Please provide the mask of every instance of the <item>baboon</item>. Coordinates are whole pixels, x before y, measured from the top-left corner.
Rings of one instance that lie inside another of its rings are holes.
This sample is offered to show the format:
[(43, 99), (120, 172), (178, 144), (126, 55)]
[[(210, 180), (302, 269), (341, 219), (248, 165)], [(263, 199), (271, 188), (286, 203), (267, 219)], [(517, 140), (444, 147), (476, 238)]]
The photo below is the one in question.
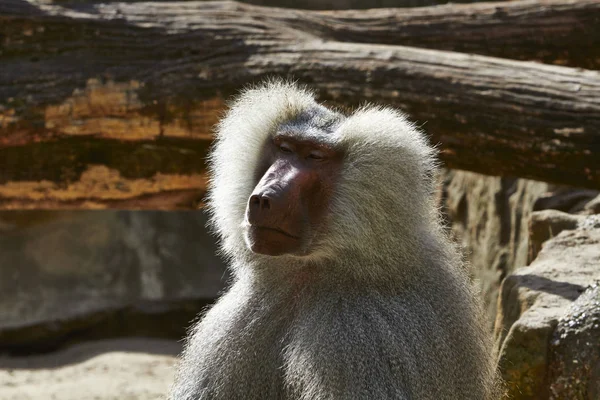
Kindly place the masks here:
[(317, 103), (313, 92), (288, 82), (270, 82), (242, 93), (219, 125), (209, 163), (212, 174), (208, 202), (213, 227), (221, 240), (222, 252), (229, 260), (233, 277), (229, 288), (191, 330), (170, 398), (174, 400), (209, 399), (292, 399), (296, 400), (347, 399), (489, 399), (495, 383), (490, 341), (481, 321), (482, 315), (459, 255), (447, 237), (433, 198), (436, 170), (436, 154), (423, 133), (398, 112), (389, 108), (364, 106), (348, 116)]

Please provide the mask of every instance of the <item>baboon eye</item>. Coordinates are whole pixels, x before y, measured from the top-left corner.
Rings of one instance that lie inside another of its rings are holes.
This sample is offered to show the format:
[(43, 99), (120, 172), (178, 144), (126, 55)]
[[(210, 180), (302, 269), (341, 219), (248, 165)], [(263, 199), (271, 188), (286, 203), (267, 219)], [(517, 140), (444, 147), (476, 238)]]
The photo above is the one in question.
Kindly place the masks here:
[(292, 148), (286, 143), (284, 142), (279, 144), (279, 149), (284, 153), (292, 153)]
[(325, 156), (322, 152), (318, 151), (311, 151), (308, 156), (308, 158), (315, 160), (322, 160), (326, 157)]

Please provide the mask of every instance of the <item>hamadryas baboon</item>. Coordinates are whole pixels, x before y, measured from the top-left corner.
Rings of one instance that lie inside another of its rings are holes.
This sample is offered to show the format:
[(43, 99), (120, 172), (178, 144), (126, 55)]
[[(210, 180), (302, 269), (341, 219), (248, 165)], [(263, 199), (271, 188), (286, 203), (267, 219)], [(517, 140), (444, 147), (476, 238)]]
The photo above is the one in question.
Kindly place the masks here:
[(389, 108), (364, 107), (348, 116), (318, 104), (311, 92), (288, 83), (274, 82), (243, 92), (219, 125), (210, 162), (212, 175), (208, 206), (212, 216), (212, 224), (221, 241), (223, 252), (229, 259), (233, 276), (231, 286), (191, 331), (171, 396), (172, 400), (209, 399), (419, 399), (489, 399), (494, 386), (494, 372), (488, 336), (482, 324), (480, 311), (460, 258), (444, 232), (433, 198), (436, 169), (435, 153), (421, 132), (400, 113)]

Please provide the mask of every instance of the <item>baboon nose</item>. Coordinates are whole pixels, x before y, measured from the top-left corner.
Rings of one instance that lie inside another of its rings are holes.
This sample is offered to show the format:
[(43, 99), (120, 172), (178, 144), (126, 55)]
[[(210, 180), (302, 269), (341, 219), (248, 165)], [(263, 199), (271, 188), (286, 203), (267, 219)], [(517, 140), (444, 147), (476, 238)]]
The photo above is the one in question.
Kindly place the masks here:
[(265, 195), (252, 195), (249, 200), (249, 203), (250, 207), (259, 209), (260, 210), (266, 210), (271, 208), (270, 199)]

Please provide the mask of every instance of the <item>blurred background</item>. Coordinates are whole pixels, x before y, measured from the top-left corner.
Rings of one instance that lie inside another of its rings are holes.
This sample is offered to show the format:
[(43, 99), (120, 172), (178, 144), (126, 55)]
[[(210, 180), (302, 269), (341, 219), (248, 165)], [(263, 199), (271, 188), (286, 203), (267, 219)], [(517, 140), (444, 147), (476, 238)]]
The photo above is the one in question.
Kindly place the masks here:
[(213, 236), (207, 231), (203, 200), (207, 181), (205, 159), (212, 140), (212, 130), (232, 96), (245, 86), (270, 77), (286, 77), (311, 86), (325, 104), (347, 110), (367, 102), (396, 106), (424, 129), (439, 149), (443, 166), (436, 199), (453, 238), (462, 246), (472, 277), (484, 300), (488, 328), (495, 333), (499, 369), (507, 384), (507, 399), (600, 399), (600, 0), (525, 0), (452, 4), (434, 0), (320, 0), (184, 1), (0, 0), (0, 399), (160, 399), (166, 395), (186, 331), (200, 311), (214, 301), (229, 279)]

